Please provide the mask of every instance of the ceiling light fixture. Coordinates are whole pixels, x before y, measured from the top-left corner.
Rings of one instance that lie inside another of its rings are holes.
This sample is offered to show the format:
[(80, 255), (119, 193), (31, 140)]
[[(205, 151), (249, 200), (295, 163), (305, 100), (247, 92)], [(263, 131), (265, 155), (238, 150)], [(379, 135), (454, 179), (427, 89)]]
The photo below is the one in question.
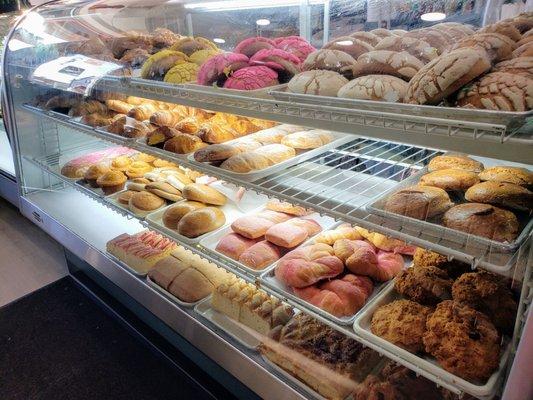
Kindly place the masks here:
[(266, 26), (270, 24), (271, 23), (270, 20), (266, 19), (258, 19), (256, 22), (257, 25), (262, 26)]
[(220, 38), (215, 38), (212, 40), (216, 43), (222, 44), (226, 42), (224, 39)]
[(439, 12), (432, 12), (428, 13), (422, 14), (420, 18), (424, 21), (433, 22), (442, 20), (446, 18), (446, 14)]

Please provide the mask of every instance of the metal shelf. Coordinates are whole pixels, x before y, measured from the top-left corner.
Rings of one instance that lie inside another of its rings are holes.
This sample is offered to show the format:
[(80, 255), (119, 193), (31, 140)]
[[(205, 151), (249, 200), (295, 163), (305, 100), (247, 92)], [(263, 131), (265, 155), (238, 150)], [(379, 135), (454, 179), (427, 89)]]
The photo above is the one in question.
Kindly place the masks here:
[(366, 108), (340, 107), (342, 102), (333, 104), (325, 101), (320, 104), (304, 102), (292, 95), (280, 100), (265, 98), (257, 98), (213, 90), (209, 90), (186, 85), (171, 85), (161, 82), (128, 77), (115, 77), (109, 76), (99, 80), (93, 89), (108, 92), (114, 92), (207, 109), (288, 123), (327, 129), (334, 127), (339, 131), (392, 141), (404, 141), (415, 145), (431, 147), (527, 163), (531, 161), (531, 152), (533, 148), (533, 128), (530, 121), (520, 130), (497, 123), (489, 123), (458, 118), (466, 111), (458, 109), (457, 115), (450, 115), (438, 118), (406, 112), (394, 105), (378, 103)]
[(459, 241), (444, 228), (414, 225), (406, 223), (399, 223), (367, 212), (364, 206), (373, 199), (387, 191), (390, 187), (424, 166), (427, 161), (439, 152), (430, 149), (357, 137), (346, 144), (282, 171), (253, 182), (238, 179), (219, 168), (178, 157), (172, 153), (72, 121), (70, 117), (51, 111), (43, 111), (33, 106), (22, 106), (28, 111), (72, 129), (92, 136), (96, 138), (127, 146), (205, 173), (263, 194), (291, 202), (343, 221), (358, 225), (452, 257), (478, 267), (509, 276), (513, 273), (513, 266), (522, 249), (509, 253), (495, 252), (491, 247), (471, 236), (467, 242)]

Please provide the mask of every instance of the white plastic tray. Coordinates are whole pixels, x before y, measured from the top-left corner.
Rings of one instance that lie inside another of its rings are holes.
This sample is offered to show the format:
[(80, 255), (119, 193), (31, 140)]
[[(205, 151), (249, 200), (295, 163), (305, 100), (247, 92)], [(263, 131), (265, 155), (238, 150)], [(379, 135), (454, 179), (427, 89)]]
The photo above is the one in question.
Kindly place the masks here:
[(259, 338), (261, 334), (253, 332), (251, 328), (244, 328), (242, 324), (219, 312), (211, 307), (211, 296), (210, 296), (200, 302), (195, 306), (194, 311), (215, 325), (248, 349), (256, 350), (261, 341)]
[[(217, 254), (217, 256), (224, 258), (229, 264), (247, 272), (249, 274), (258, 276), (271, 268), (278, 263), (277, 261), (259, 270), (255, 270), (215, 250), (219, 242), (223, 237), (232, 232), (230, 224), (222, 229), (221, 229), (210, 234), (200, 241), (200, 246), (212, 252)], [(325, 216), (321, 216), (317, 213), (313, 213), (305, 217), (313, 219), (322, 226), (323, 230), (329, 229), (335, 222), (331, 217)], [(257, 213), (266, 209), (265, 208), (257, 209)]]
[(403, 363), (406, 366), (415, 365), (419, 369), (426, 372), (427, 377), (435, 376), (443, 381), (458, 387), (468, 393), (481, 398), (490, 398), (495, 394), (500, 377), (504, 371), (504, 367), (509, 354), (509, 345), (502, 355), (498, 369), (494, 372), (484, 385), (469, 382), (445, 370), (439, 366), (435, 359), (428, 357), (421, 357), (409, 352), (378, 336), (373, 334), (370, 328), (373, 313), (381, 306), (403, 297), (396, 292), (392, 283), (368, 305), (356, 318), (353, 325), (354, 330), (361, 338), (362, 343), (382, 353), (391, 354), (395, 359), (400, 358), (399, 362)]
[[(259, 179), (280, 171), (304, 161), (308, 160), (329, 150), (337, 147), (356, 139), (358, 136), (336, 132), (331, 132), (334, 138), (330, 143), (315, 149), (297, 152), (296, 156), (282, 162), (261, 170), (254, 171), (247, 173), (239, 173), (223, 169), (206, 162), (199, 162), (194, 159), (194, 153), (188, 154), (188, 161), (193, 164), (201, 165), (205, 169), (211, 170), (214, 173), (219, 175), (222, 174), (238, 179), (249, 182), (255, 181)], [(231, 144), (233, 140), (225, 143), (226, 144)], [(233, 141), (238, 141), (238, 138)]]
[(150, 279), (151, 278), (147, 275), (146, 274), (146, 279), (149, 286), (153, 288), (173, 302), (181, 306), (186, 307), (193, 307), (201, 302), (205, 300), (205, 298), (203, 298), (195, 302), (189, 303), (181, 300)]

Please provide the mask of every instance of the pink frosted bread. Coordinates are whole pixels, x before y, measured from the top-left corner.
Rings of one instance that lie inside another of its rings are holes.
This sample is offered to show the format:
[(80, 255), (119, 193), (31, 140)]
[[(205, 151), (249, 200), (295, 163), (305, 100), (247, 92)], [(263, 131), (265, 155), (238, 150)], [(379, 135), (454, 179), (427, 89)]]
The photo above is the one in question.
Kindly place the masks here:
[(250, 60), (250, 65), (262, 65), (276, 70), (279, 74), (284, 76), (279, 80), (282, 82), (288, 81), (293, 76), (301, 71), (301, 63), (299, 58), (283, 50), (277, 49), (265, 49), (256, 53)]
[(277, 72), (265, 66), (255, 66), (251, 67), (246, 67), (234, 72), (226, 81), (223, 88), (241, 90), (252, 90), (259, 89), (279, 84)]
[(222, 86), (230, 74), (242, 68), (249, 66), (249, 60), (247, 56), (243, 54), (231, 53), (222, 53), (212, 57), (203, 63), (199, 70), (197, 79), (199, 84), (209, 86), (216, 84), (218, 86)]
[(304, 62), (307, 56), (316, 50), (313, 46), (303, 39), (299, 37), (288, 37), (290, 38), (285, 38), (277, 43), (277, 48), (285, 51), (299, 58), (300, 62)]
[(258, 240), (250, 239), (244, 237), (236, 233), (230, 233), (222, 238), (217, 245), (215, 250), (235, 260), (239, 260), (239, 258), (244, 251), (256, 244)]
[(275, 48), (274, 42), (270, 39), (262, 37), (255, 37), (251, 38), (248, 38), (242, 41), (235, 47), (234, 52), (237, 53), (243, 54), (249, 57), (253, 56), (254, 54), (263, 49), (270, 49)]

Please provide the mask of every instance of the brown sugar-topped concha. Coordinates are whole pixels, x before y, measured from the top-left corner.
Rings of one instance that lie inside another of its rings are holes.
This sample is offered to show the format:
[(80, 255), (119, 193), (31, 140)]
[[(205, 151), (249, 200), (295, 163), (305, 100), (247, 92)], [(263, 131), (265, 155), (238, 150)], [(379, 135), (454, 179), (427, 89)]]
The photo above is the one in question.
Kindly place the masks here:
[(443, 169), (431, 172), (422, 176), (420, 180), (419, 184), (425, 186), (431, 186), (438, 187), (447, 191), (463, 191), (480, 182), (479, 178), (475, 172), (458, 169), (448, 168), (450, 169)]
[(372, 46), (376, 45), (380, 42), (382, 38), (381, 37), (370, 32), (360, 31), (350, 34), (349, 36), (353, 38), (358, 39), (367, 43)]
[(452, 43), (445, 34), (437, 30), (429, 28), (425, 28), (421, 29), (410, 31), (403, 36), (405, 38), (416, 38), (424, 41), (428, 43), (433, 47), (437, 49), (439, 54), (441, 54), (449, 48)]
[(455, 42), (475, 33), (471, 30), (466, 30), (461, 24), (445, 23), (439, 23), (431, 27), (434, 29), (443, 32), (451, 37)]
[(533, 56), (531, 57), (520, 57), (505, 61), (496, 64), (494, 68), (494, 72), (505, 72), (515, 74), (529, 75), (529, 78), (533, 78)]
[(467, 84), (490, 69), (491, 65), (490, 60), (486, 52), (469, 48), (467, 49), (457, 49), (442, 55), (423, 66), (410, 81), (408, 90), (405, 102), (413, 104), (437, 104), (444, 99), (454, 93)]
[(323, 46), (324, 49), (328, 49), (342, 51), (350, 55), (356, 60), (362, 54), (373, 50), (373, 46), (365, 41), (353, 37), (347, 36), (342, 36), (331, 41), (327, 43)]
[(481, 33), (488, 32), (492, 32), (499, 33), (508, 37), (512, 40), (516, 42), (520, 41), (522, 37), (520, 31), (516, 28), (512, 22), (500, 21), (500, 22), (489, 25), (478, 31)]
[(394, 36), (395, 34), (391, 31), (387, 29), (383, 28), (377, 28), (370, 31), (370, 32), (382, 38), (388, 37), (390, 36)]
[(352, 80), (343, 86), (339, 91), (337, 97), (344, 98), (379, 101), (396, 102), (402, 102), (405, 96), (407, 89), (407, 84), (403, 79), (388, 75), (367, 75)]
[(464, 38), (454, 45), (454, 49), (459, 48), (479, 48), (486, 51), (492, 61), (496, 62), (508, 59), (512, 57), (512, 53), (516, 48), (516, 43), (506, 36), (505, 36), (498, 33), (488, 32), (486, 33), (477, 33), (471, 36)]
[(410, 37), (391, 36), (391, 37), (384, 38), (375, 46), (375, 50), (387, 50), (400, 52), (405, 51), (422, 61), (424, 64), (439, 56), (438, 50), (427, 42), (421, 39)]
[(305, 71), (294, 76), (288, 83), (288, 91), (293, 93), (310, 94), (336, 97), (339, 90), (349, 82), (345, 77), (335, 71), (325, 70), (311, 70), (309, 71)]
[(302, 65), (302, 71), (319, 70), (328, 70), (337, 72), (346, 75), (351, 76), (351, 67), (355, 64), (356, 60), (351, 56), (343, 51), (328, 49), (320, 49), (310, 54), (306, 59)]
[(533, 79), (527, 76), (514, 73), (504, 72), (493, 72), (483, 77), (471, 87), (467, 90), (460, 92), (457, 99), (457, 106), (464, 107), (493, 110), (510, 111), (526, 111), (533, 108)]
[(523, 209), (533, 209), (533, 192), (522, 186), (513, 183), (485, 181), (474, 185), (467, 190), (465, 194), (465, 199), (468, 201), (480, 203), (487, 203), (510, 208)]
[(361, 55), (352, 69), (353, 77), (356, 77), (373, 74), (379, 74), (390, 75), (398, 77), (408, 81), (425, 65), (417, 58), (406, 52), (402, 52), (385, 50), (375, 50)]
[(508, 182), (527, 187), (533, 186), (533, 172), (532, 172), (525, 168), (510, 166), (494, 166), (486, 169), (479, 174), (479, 178), (483, 181)]
[(480, 162), (469, 157), (463, 154), (457, 153), (450, 153), (437, 156), (431, 159), (428, 165), (428, 169), (430, 172), (445, 169), (450, 169), (450, 168), (463, 170), (478, 173), (484, 169), (484, 165)]
[(513, 51), (512, 56), (513, 58), (528, 57), (533, 57), (533, 36), (530, 36), (532, 40), (523, 44), (518, 47)]

